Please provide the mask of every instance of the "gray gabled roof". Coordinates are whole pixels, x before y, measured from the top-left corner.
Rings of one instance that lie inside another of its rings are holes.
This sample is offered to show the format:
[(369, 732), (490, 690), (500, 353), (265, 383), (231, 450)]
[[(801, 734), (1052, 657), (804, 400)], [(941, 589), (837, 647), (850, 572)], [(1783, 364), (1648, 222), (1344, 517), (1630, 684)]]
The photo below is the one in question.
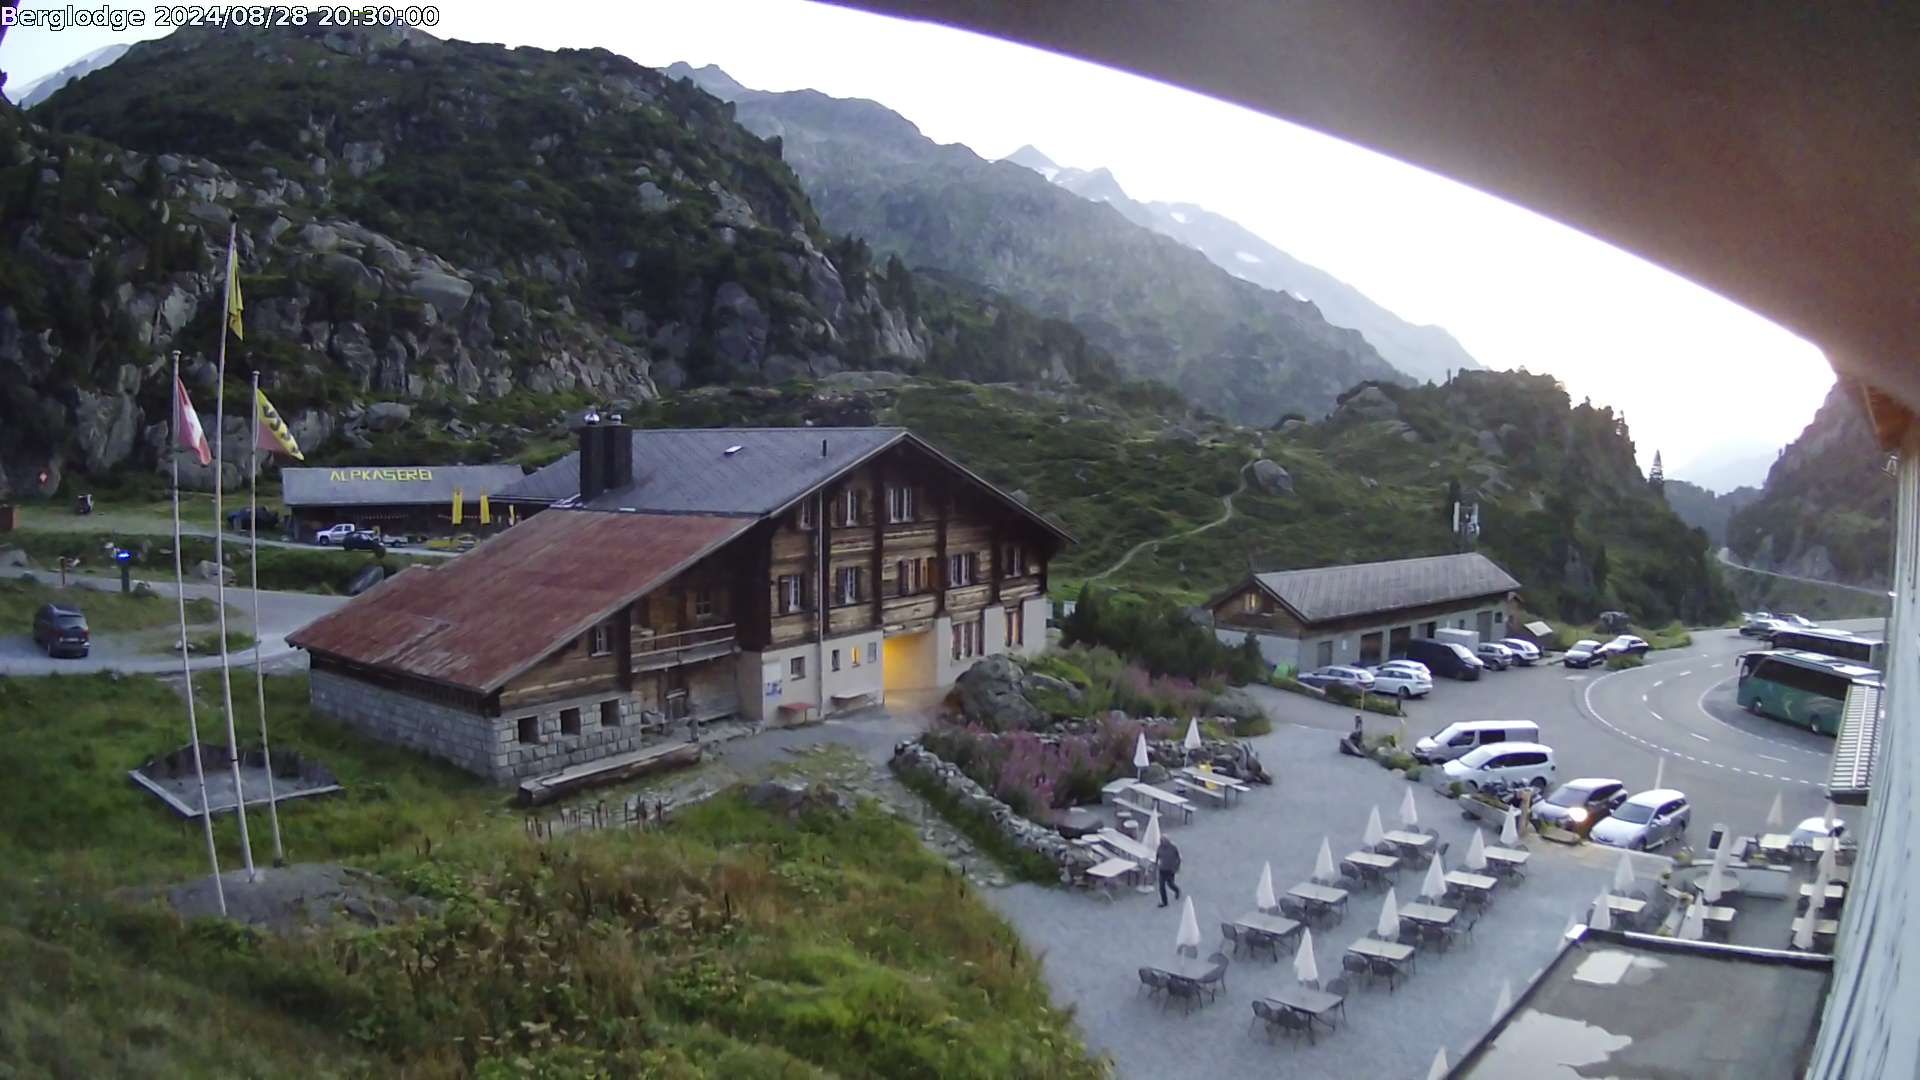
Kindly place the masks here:
[(501, 490), (524, 479), (519, 465), (433, 466), (404, 466), (306, 467), (286, 468), (281, 471), (283, 501), (288, 507), (342, 505), (414, 505), (450, 502), (454, 489), (460, 488), (466, 501), (475, 502), (482, 495), (497, 496)]
[[(635, 429), (632, 434), (632, 485), (605, 493), (582, 505), (595, 510), (764, 517), (785, 510), (803, 496), (897, 443), (908, 442), (976, 483), (1007, 506), (1070, 541), (1071, 537), (1060, 527), (901, 427), (831, 428)], [(576, 451), (495, 494), (498, 499), (551, 505), (575, 498), (579, 491), (579, 455)]]
[(1521, 589), (1517, 581), (1482, 554), (1471, 553), (1255, 574), (1254, 581), (1308, 624), (1359, 615), (1476, 598)]

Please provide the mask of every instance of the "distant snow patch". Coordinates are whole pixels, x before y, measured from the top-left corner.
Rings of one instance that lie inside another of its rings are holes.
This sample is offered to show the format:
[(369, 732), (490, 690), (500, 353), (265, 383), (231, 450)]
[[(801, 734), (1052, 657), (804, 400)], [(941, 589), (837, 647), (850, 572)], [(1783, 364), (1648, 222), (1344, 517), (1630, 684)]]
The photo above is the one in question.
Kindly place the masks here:
[(1242, 262), (1250, 264), (1258, 264), (1263, 261), (1257, 256), (1247, 252), (1237, 250), (1234, 254), (1236, 259)]
[(1060, 171), (1057, 167), (1047, 166), (1028, 166), (1049, 181), (1053, 181)]
[(1169, 216), (1175, 221), (1182, 224), (1188, 224), (1189, 220), (1188, 216), (1181, 212), (1177, 211), (1172, 211)]

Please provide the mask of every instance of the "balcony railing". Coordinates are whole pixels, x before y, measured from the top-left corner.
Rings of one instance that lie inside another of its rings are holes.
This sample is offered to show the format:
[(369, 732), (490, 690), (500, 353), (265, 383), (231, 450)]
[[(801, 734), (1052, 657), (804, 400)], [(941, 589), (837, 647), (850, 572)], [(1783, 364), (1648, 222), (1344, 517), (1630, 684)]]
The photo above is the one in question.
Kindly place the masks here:
[(632, 671), (653, 670), (712, 658), (733, 652), (735, 648), (736, 624), (723, 624), (666, 634), (654, 635), (636, 640), (631, 662)]

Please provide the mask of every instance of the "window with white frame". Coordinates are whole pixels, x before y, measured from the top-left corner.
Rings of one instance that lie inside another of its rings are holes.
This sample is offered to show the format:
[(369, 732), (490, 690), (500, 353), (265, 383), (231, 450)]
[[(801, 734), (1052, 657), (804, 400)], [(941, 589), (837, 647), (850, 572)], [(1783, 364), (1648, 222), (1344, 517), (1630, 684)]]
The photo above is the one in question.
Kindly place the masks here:
[(806, 610), (805, 602), (804, 575), (784, 575), (777, 580), (777, 609), (780, 614), (788, 614)]
[(948, 587), (959, 587), (973, 584), (977, 579), (978, 553), (970, 552), (949, 555)]
[(841, 521), (843, 526), (854, 526), (861, 523), (860, 505), (861, 501), (861, 492), (856, 489), (848, 488), (839, 501), (841, 506)]
[(841, 651), (838, 649), (833, 649), (830, 655), (830, 662), (831, 670), (836, 671), (841, 670)]
[(1244, 595), (1244, 611), (1251, 613), (1257, 613), (1260, 608), (1259, 596), (1256, 592), (1250, 591)]
[(606, 656), (612, 652), (612, 632), (610, 626), (603, 624), (593, 628), (589, 635), (589, 651), (591, 656)]
[(888, 519), (890, 523), (913, 522), (915, 515), (915, 491), (911, 486), (898, 485), (887, 487)]
[(860, 602), (864, 594), (864, 571), (858, 568), (839, 568), (835, 572), (835, 594), (838, 605), (845, 606)]
[(1003, 562), (1003, 577), (1019, 577), (1026, 576), (1028, 572), (1027, 555), (1026, 551), (1022, 546), (1016, 544), (1004, 546), (1002, 554)]
[(714, 610), (714, 595), (711, 589), (702, 588), (695, 591), (693, 597), (693, 612), (696, 618), (712, 617)]
[(789, 678), (796, 680), (804, 680), (806, 676), (806, 660), (804, 656), (793, 656), (789, 662)]
[(1005, 641), (1009, 647), (1024, 645), (1024, 622), (1019, 608), (1010, 608), (1005, 611), (1006, 624), (1005, 629)]
[(878, 659), (878, 643), (871, 642), (866, 645), (866, 658), (868, 663), (876, 663)]
[(797, 527), (802, 530), (811, 530), (815, 527), (814, 514), (814, 503), (810, 498), (800, 503), (797, 512)]

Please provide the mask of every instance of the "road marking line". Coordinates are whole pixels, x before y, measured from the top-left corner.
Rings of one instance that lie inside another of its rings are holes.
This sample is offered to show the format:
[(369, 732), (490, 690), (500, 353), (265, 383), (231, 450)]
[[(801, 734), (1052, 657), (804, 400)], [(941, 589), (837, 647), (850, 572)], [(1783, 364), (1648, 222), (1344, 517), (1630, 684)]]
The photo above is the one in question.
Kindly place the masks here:
[(1647, 703), (1649, 700), (1648, 694), (1644, 693), (1641, 695), (1643, 703)]
[(1666, 680), (1662, 679), (1663, 680), (1659, 680), (1652, 684), (1654, 688), (1658, 688), (1663, 685)]
[(1692, 732), (1687, 733), (1697, 739), (1703, 742), (1711, 742), (1707, 737)]
[(1785, 759), (1765, 754), (1757, 754), (1761, 758), (1783, 764), (1789, 763)]
[(1692, 671), (1690, 670), (1679, 672), (1676, 678), (1683, 678), (1691, 675)]
[(1649, 712), (1657, 722), (1665, 722), (1661, 714), (1654, 710), (1649, 709)]

